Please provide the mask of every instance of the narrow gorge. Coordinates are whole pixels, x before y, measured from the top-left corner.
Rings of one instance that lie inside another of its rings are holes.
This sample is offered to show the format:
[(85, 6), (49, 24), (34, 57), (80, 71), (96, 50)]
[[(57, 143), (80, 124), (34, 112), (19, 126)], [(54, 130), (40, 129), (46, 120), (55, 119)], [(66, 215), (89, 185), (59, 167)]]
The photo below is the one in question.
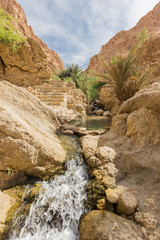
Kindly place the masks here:
[(160, 75), (160, 2), (131, 29), (117, 33), (111, 40), (102, 47), (100, 53), (90, 59), (89, 65), (85, 71), (76, 64), (70, 64), (65, 67), (63, 62), (59, 55), (34, 34), (32, 27), (28, 25), (24, 11), (18, 2), (14, 0), (0, 0), (0, 240), (7, 240), (160, 240)]

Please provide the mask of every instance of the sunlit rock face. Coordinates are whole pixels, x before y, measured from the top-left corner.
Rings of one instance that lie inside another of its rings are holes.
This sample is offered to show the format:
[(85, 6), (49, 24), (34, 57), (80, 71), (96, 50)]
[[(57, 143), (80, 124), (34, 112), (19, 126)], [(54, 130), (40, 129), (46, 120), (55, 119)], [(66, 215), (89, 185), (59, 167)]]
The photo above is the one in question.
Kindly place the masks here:
[(146, 27), (148, 32), (148, 35), (153, 37), (160, 34), (160, 3), (159, 3), (154, 7), (155, 8), (139, 20), (139, 22), (131, 29), (127, 31), (122, 31), (116, 34), (109, 42), (102, 46), (100, 53), (94, 56), (90, 59), (89, 65), (86, 71), (87, 71), (91, 70), (96, 72), (103, 73), (103, 67), (101, 63), (100, 64), (100, 59), (106, 61), (110, 60), (114, 55), (119, 54), (117, 53), (123, 54), (129, 51), (130, 48), (135, 44), (136, 40), (136, 36)]
[(13, 16), (12, 23), (16, 28), (27, 40), (23, 47), (17, 51), (11, 51), (7, 45), (1, 45), (0, 56), (0, 75), (4, 80), (8, 80), (15, 84), (22, 86), (34, 85), (42, 82), (46, 79), (51, 78), (51, 73), (56, 71), (60, 71), (64, 69), (64, 65), (61, 59), (55, 51), (50, 49), (49, 50), (48, 46), (35, 35), (34, 34), (31, 26), (28, 26), (27, 20), (24, 12), (22, 8), (15, 0), (7, 1), (0, 0), (0, 5), (5, 11)]
[(57, 169), (61, 168), (65, 158), (65, 151), (62, 147), (60, 142), (56, 135), (56, 131), (58, 126), (53, 110), (49, 107), (45, 105), (25, 89), (14, 85), (8, 82), (1, 81), (0, 84), (0, 160), (0, 171), (6, 171), (6, 169), (11, 169), (14, 171), (21, 171), (28, 175), (40, 177), (48, 176), (52, 175)]

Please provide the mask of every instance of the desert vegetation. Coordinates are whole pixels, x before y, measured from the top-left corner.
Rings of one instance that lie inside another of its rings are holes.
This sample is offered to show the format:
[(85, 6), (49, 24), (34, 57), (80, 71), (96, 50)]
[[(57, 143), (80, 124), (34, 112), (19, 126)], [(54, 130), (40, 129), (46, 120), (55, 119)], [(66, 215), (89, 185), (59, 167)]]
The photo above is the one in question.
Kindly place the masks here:
[[(65, 70), (61, 71), (58, 75), (59, 79), (61, 79), (68, 82), (72, 80), (75, 84), (77, 88), (81, 89), (86, 96), (89, 102), (90, 101), (94, 99), (94, 98), (99, 97), (100, 93), (100, 87), (105, 84), (97, 80), (100, 80), (99, 77), (93, 76), (82, 71), (82, 68), (80, 67), (76, 64), (69, 64), (71, 65), (67, 65)], [(56, 75), (55, 77), (55, 78), (57, 79)]]
[(104, 70), (104, 74), (94, 74), (100, 78), (100, 82), (105, 83), (113, 88), (119, 101), (122, 102), (134, 96), (137, 91), (145, 84), (147, 80), (148, 74), (145, 69), (145, 66), (143, 65), (138, 64), (141, 57), (142, 57), (144, 48), (144, 42), (147, 40), (148, 36), (146, 27), (145, 26), (141, 33), (137, 36), (137, 42), (130, 50), (127, 54), (123, 55), (119, 55), (113, 56), (111, 60), (110, 61), (106, 63), (104, 60), (100, 59), (99, 60), (102, 65)]
[(1, 41), (8, 45), (14, 50), (19, 47), (21, 47), (21, 44), (25, 42), (25, 39), (18, 31), (14, 26), (12, 23), (12, 21), (15, 19), (12, 16), (7, 13), (2, 9), (0, 7), (0, 41)]
[(145, 69), (145, 67), (138, 64), (143, 54), (144, 47), (144, 43), (148, 37), (148, 33), (146, 27), (138, 34), (136, 43), (130, 50), (127, 54), (123, 55), (117, 55), (113, 56), (111, 60), (107, 64), (104, 60), (100, 59), (99, 60), (104, 70), (103, 74), (92, 73), (88, 73), (83, 72), (81, 67), (76, 64), (67, 65), (65, 70), (61, 71), (58, 75), (59, 79), (67, 81), (71, 81), (71, 80), (75, 82), (77, 88), (81, 89), (85, 94), (88, 100), (90, 101), (99, 96), (101, 87), (106, 84), (113, 88), (119, 101), (122, 102), (134, 96), (137, 91), (145, 84), (147, 80), (148, 74)]

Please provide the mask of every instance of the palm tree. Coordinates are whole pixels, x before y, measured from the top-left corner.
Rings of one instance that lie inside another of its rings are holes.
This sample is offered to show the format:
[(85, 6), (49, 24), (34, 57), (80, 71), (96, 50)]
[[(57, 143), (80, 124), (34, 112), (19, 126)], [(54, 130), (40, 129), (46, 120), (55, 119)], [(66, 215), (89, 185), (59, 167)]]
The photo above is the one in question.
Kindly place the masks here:
[(139, 42), (131, 48), (127, 55), (122, 55), (114, 56), (110, 62), (106, 63), (100, 59), (100, 61), (103, 66), (104, 70), (104, 74), (95, 74), (100, 77), (102, 82), (106, 81), (106, 83), (114, 88), (116, 95), (120, 102), (122, 102), (133, 96), (145, 82), (147, 78), (147, 74), (143, 66), (139, 66), (138, 63), (139, 60), (142, 55), (143, 49)]

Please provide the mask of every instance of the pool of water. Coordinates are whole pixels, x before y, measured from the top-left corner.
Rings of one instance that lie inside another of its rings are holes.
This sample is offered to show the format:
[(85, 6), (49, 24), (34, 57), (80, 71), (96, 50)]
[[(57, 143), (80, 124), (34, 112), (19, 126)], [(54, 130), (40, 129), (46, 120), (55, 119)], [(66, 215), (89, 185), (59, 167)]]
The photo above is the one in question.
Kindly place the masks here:
[(83, 120), (75, 120), (70, 122), (70, 124), (78, 127), (84, 127), (88, 129), (86, 130), (98, 130), (109, 129), (111, 125), (112, 119), (112, 117), (108, 116), (107, 117), (101, 116), (88, 116)]

